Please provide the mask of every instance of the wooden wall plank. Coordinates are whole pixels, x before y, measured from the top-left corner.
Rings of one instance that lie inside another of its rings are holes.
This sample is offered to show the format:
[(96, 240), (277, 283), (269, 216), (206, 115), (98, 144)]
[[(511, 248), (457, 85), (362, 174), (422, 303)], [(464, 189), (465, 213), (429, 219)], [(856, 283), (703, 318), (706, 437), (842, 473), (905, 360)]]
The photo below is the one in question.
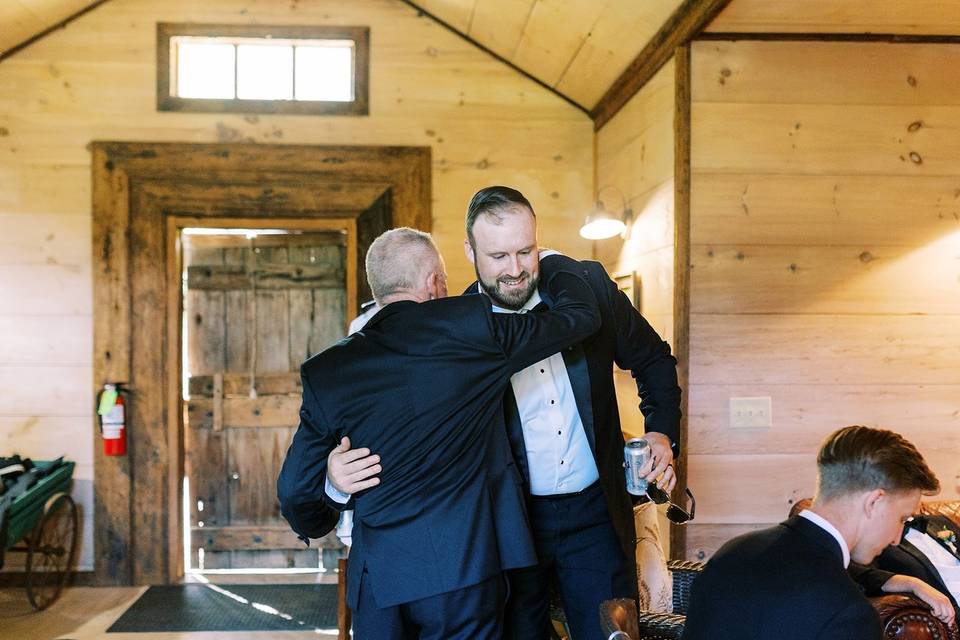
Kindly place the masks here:
[(41, 416), (37, 415), (11, 416), (0, 416), (0, 444), (0, 449), (8, 454), (15, 453), (38, 460), (51, 460), (64, 455), (78, 464), (92, 469), (94, 454), (94, 441), (88, 437), (90, 428), (89, 415), (84, 414), (75, 416)]
[(14, 316), (0, 315), (0, 335), (14, 337), (0, 342), (0, 364), (10, 365), (21, 364), (34, 364), (84, 365), (92, 367), (92, 317), (84, 315), (74, 316), (70, 315), (20, 315)]
[(188, 325), (187, 333), (188, 349), (187, 367), (190, 374), (203, 375), (211, 375), (225, 368), (225, 295), (225, 291), (199, 291), (187, 290), (184, 310)]
[(691, 384), (717, 383), (732, 384), (777, 384), (791, 382), (814, 384), (841, 384), (855, 382), (862, 384), (954, 385), (960, 383), (960, 323), (946, 322), (935, 316), (885, 315), (811, 315), (691, 314)]
[(791, 0), (734, 0), (708, 27), (707, 31), (730, 32), (870, 33), (953, 34), (960, 32), (960, 19), (952, 2), (941, 0), (918, 0), (906, 4), (897, 0), (873, 0), (868, 3), (839, 0), (806, 0), (798, 3)]
[[(892, 429), (903, 434), (925, 452), (932, 450), (956, 451), (960, 446), (960, 388), (946, 385), (880, 384), (862, 384), (853, 380), (839, 384), (810, 384), (795, 382), (780, 384), (726, 384), (721, 382), (691, 385), (688, 390), (690, 423), (689, 454), (729, 454), (747, 451), (759, 453), (815, 453), (824, 437), (835, 429), (853, 424)], [(771, 397), (773, 427), (769, 429), (730, 429), (729, 424), (729, 398), (734, 397), (757, 397)]]
[(784, 244), (822, 246), (836, 243), (874, 245), (920, 246), (935, 242), (960, 232), (960, 199), (957, 195), (956, 177), (886, 176), (880, 181), (874, 176), (851, 175), (812, 176), (791, 174), (767, 175), (754, 173), (732, 174), (696, 172), (692, 206), (697, 213), (697, 223), (692, 230), (692, 243), (702, 245), (714, 242), (774, 246)]
[(703, 562), (709, 559), (724, 543), (737, 536), (765, 528), (770, 524), (704, 524), (696, 522), (692, 522), (685, 526), (687, 533), (687, 541), (688, 559)]
[[(279, 394), (300, 396), (302, 390), (300, 376), (298, 371), (287, 373), (257, 375), (255, 381), (255, 389), (258, 395), (268, 395)], [(250, 386), (250, 376), (246, 373), (228, 373), (223, 376), (224, 395), (248, 397)], [(189, 391), (191, 396), (213, 396), (213, 381), (212, 376), (192, 376), (189, 382)]]
[(537, 0), (483, 0), (475, 3), (470, 28), (469, 35), (495, 53), (509, 60), (513, 59), (528, 19)]
[[(203, 546), (206, 551), (287, 549), (296, 550), (304, 550), (304, 544), (287, 526), (231, 527), (214, 527), (206, 526), (192, 529), (191, 534), (194, 546)], [(342, 543), (333, 532), (321, 538), (313, 541), (311, 546), (334, 549), (344, 548)]]
[(908, 246), (844, 246), (810, 247), (747, 245), (698, 245), (694, 247), (692, 263), (697, 275), (693, 290), (695, 300), (691, 312), (703, 314), (709, 313), (934, 314), (960, 315), (960, 243), (947, 240), (924, 247)]
[[(693, 44), (694, 51), (705, 50), (706, 55), (694, 55), (694, 94), (697, 102), (746, 102), (792, 104), (805, 104), (934, 105), (960, 105), (960, 44), (877, 43), (861, 42), (796, 42), (702, 41)], [(847, 60), (846, 65), (834, 65), (837, 59)], [(801, 58), (805, 64), (796, 64)]]
[(957, 122), (960, 117), (960, 108), (940, 105), (910, 106), (861, 105), (705, 103), (695, 102), (692, 131), (695, 138), (714, 141), (708, 145), (694, 145), (693, 162), (694, 171), (727, 172), (731, 173), (858, 174), (905, 176), (942, 176), (960, 174), (960, 162), (956, 161), (960, 147)]

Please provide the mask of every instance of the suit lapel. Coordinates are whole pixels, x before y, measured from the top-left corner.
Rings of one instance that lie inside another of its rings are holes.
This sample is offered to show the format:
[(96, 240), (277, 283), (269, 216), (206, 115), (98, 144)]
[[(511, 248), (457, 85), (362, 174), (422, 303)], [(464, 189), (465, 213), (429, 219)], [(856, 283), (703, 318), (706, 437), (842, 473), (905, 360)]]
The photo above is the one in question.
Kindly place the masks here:
[(596, 457), (595, 435), (588, 362), (585, 352), (581, 343), (562, 351), (562, 355), (574, 395), (577, 407), (592, 454)]

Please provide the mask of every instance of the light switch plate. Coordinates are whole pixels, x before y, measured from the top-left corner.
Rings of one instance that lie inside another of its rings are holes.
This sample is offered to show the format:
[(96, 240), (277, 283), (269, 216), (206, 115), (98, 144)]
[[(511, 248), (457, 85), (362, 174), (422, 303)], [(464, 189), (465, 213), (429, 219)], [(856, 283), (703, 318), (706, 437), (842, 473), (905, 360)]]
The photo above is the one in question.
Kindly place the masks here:
[(772, 424), (772, 402), (771, 397), (731, 397), (729, 401), (729, 425), (731, 429), (757, 429), (770, 428)]

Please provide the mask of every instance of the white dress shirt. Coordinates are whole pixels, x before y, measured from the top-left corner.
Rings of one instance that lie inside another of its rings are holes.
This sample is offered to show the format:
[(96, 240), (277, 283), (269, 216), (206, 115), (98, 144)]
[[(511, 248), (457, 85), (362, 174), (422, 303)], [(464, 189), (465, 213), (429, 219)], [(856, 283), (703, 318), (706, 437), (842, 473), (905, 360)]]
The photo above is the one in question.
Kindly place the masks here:
[[(552, 495), (578, 492), (590, 486), (599, 479), (599, 474), (584, 428), (562, 354), (557, 353), (513, 375), (511, 381), (522, 425), (532, 495)], [(526, 313), (542, 301), (537, 290), (519, 311), (492, 306), (493, 311), (500, 313)]]
[(955, 600), (960, 602), (960, 561), (928, 535), (910, 527), (906, 534), (905, 538), (925, 555), (938, 572), (943, 582)]
[(831, 536), (835, 538), (841, 548), (844, 568), (848, 567), (851, 559), (848, 545), (842, 535), (833, 524), (821, 516), (807, 509), (801, 511), (798, 515), (808, 520), (828, 532)]

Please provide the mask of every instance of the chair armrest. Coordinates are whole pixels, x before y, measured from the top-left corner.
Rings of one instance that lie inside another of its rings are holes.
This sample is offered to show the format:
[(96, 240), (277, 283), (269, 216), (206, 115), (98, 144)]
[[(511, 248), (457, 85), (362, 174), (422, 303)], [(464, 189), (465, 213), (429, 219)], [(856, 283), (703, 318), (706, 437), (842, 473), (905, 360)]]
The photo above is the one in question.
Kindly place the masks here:
[(673, 582), (673, 612), (684, 616), (688, 610), (693, 580), (703, 571), (704, 563), (689, 561), (672, 560), (667, 563)]
[(600, 609), (600, 623), (603, 636), (612, 640), (675, 640), (681, 638), (686, 616), (667, 613), (642, 612), (637, 617), (635, 601), (629, 599), (616, 599), (602, 602)]
[(654, 613), (644, 612), (638, 618), (638, 640), (677, 640), (683, 635), (685, 616), (676, 614), (664, 613)]
[(960, 640), (960, 634), (955, 624), (948, 627), (931, 613), (929, 606), (912, 596), (891, 594), (869, 599), (880, 617), (884, 638), (896, 640)]

